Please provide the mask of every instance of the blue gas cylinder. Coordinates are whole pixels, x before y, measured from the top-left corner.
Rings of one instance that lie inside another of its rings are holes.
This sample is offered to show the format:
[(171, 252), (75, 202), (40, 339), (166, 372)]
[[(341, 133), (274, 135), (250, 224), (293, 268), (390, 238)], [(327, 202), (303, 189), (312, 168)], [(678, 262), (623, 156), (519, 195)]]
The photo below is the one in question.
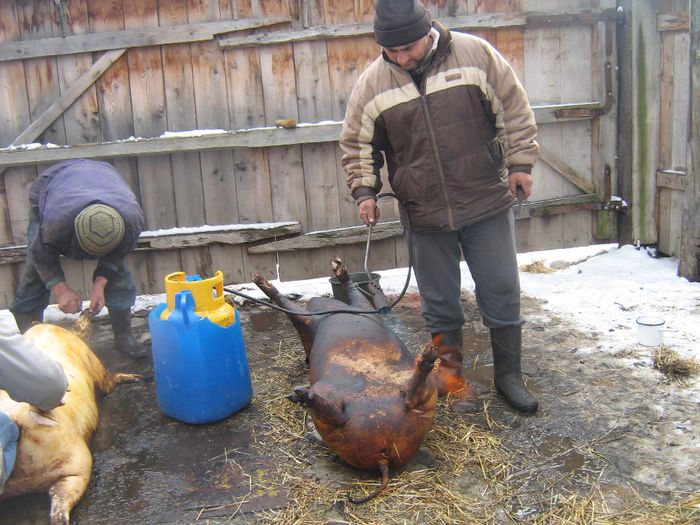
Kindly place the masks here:
[(195, 312), (195, 300), (189, 289), (175, 293), (174, 307), (165, 320), (160, 318), (168, 304), (159, 304), (148, 316), (152, 342), (152, 353), (159, 406), (166, 415), (186, 423), (199, 424), (220, 420), (245, 407), (252, 398), (252, 386), (238, 313), (231, 324), (224, 327)]

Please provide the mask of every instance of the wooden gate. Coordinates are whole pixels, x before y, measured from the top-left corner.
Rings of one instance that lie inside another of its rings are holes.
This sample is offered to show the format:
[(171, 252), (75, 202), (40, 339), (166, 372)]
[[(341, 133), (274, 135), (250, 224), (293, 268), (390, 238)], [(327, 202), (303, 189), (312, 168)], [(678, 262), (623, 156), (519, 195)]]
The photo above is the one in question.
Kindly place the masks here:
[[(21, 273), (25, 251), (28, 187), (39, 171), (52, 162), (77, 157), (111, 160), (130, 183), (146, 212), (148, 230), (129, 260), (140, 293), (163, 292), (163, 277), (174, 270), (209, 275), (222, 269), (227, 283), (248, 282), (253, 271), (286, 280), (328, 275), (328, 260), (337, 251), (356, 269), (362, 266), (366, 234), (346, 189), (337, 142), (348, 96), (359, 73), (379, 54), (371, 31), (372, 0), (180, 0), (162, 1), (36, 0), (0, 3), (0, 102), (6, 110), (0, 132), (0, 167), (3, 179), (0, 221), (0, 306), (9, 305)], [(613, 0), (424, 0), (434, 19), (455, 30), (473, 32), (491, 41), (510, 60), (528, 92), (538, 122), (542, 159), (536, 167), (533, 196), (520, 212), (517, 229), (519, 251), (566, 247), (616, 239), (615, 215), (625, 204), (613, 197), (616, 180), (616, 26), (620, 19)], [(395, 205), (382, 205), (383, 224), (374, 232), (371, 265), (375, 271), (407, 264)], [(85, 296), (90, 288), (92, 264), (65, 260), (68, 281)]]

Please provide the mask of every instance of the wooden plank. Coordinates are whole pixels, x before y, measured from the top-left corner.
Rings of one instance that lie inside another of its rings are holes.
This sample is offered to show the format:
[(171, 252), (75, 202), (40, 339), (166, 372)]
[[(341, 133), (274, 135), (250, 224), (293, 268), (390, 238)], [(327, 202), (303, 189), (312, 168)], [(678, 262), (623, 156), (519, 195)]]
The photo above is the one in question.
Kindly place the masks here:
[[(674, 73), (675, 35), (670, 33), (660, 34), (661, 46), (661, 55), (659, 79), (659, 90), (660, 98), (659, 109), (660, 113), (659, 120), (659, 160), (661, 169), (673, 167), (672, 160), (674, 93)], [(673, 0), (665, 0), (661, 3), (660, 8), (666, 11), (673, 9)]]
[[(160, 50), (154, 48), (130, 49), (128, 55), (132, 107), (134, 122), (134, 132), (138, 135), (148, 137), (157, 137), (167, 130), (163, 70)], [(166, 156), (138, 157), (139, 188), (146, 218), (146, 226), (150, 229), (173, 227), (177, 225), (174, 200), (170, 158)], [(157, 0), (147, 0), (143, 2), (125, 5), (125, 19), (127, 26), (142, 27), (149, 24), (158, 25)]]
[(662, 13), (657, 15), (657, 30), (661, 32), (674, 31), (688, 31), (690, 27), (689, 20), (689, 13), (685, 12), (686, 13)]
[(660, 187), (684, 191), (688, 184), (688, 175), (684, 172), (665, 170), (657, 170), (656, 183), (657, 187)]
[[(304, 177), (304, 184), (308, 222), (308, 229), (336, 227), (341, 225), (339, 209), (339, 196), (338, 179), (336, 175), (336, 143), (324, 143), (322, 144), (302, 145), (301, 149)], [(300, 42), (294, 46), (294, 56), (297, 97), (299, 101), (299, 118), (303, 121), (320, 121), (329, 117), (332, 105), (326, 42)], [(313, 266), (308, 269), (314, 275), (325, 275), (328, 271), (328, 262), (337, 253), (327, 247), (317, 252), (313, 259)]]
[(689, 97), (690, 101), (690, 111), (688, 139), (688, 154), (687, 171), (691, 176), (683, 199), (682, 222), (684, 228), (681, 236), (678, 275), (686, 278), (693, 282), (700, 282), (700, 226), (697, 219), (700, 213), (700, 55), (700, 5), (696, 2), (691, 2), (690, 11), (690, 59), (689, 63), (690, 89)]
[[(265, 111), (262, 80), (258, 50), (254, 48), (223, 50), (227, 87), (227, 98), (231, 130), (265, 126)], [(273, 206), (271, 198), (270, 174), (267, 148), (241, 148), (233, 149), (235, 183), (239, 219), (241, 223), (269, 221), (273, 221)], [(243, 281), (249, 281), (251, 275), (256, 272), (272, 277), (277, 277), (277, 259), (274, 254), (252, 255), (243, 250), (243, 266), (241, 270), (246, 277)], [(251, 17), (260, 15), (259, 5), (239, 1), (231, 5), (229, 9), (236, 8), (235, 13), (231, 12), (230, 16)]]
[[(293, 129), (267, 127), (238, 131), (208, 130), (198, 130), (197, 134), (170, 132), (154, 137), (134, 138), (98, 144), (81, 144), (69, 146), (43, 146), (31, 145), (0, 149), (0, 166), (15, 166), (62, 160), (78, 156), (92, 158), (110, 158), (167, 154), (175, 152), (226, 149), (237, 147), (265, 147), (297, 145), (303, 143), (333, 142), (338, 140), (341, 124), (301, 125)], [(156, 108), (156, 112), (162, 111), (162, 107)]]
[[(133, 115), (131, 109), (128, 63), (126, 54), (123, 54), (95, 83), (102, 141), (111, 141), (128, 137), (133, 134)], [(88, 16), (90, 33), (124, 29), (123, 2), (99, 2), (89, 1), (88, 6)], [(137, 162), (135, 158), (119, 157), (117, 158), (107, 158), (124, 178), (141, 204), (138, 176)], [(136, 257), (128, 256), (126, 260), (137, 288), (137, 293), (146, 293), (149, 288), (148, 269), (145, 256)]]
[[(375, 40), (372, 31), (367, 35), (351, 39), (334, 39), (326, 41), (331, 90), (330, 94), (332, 117), (339, 120), (344, 118), (348, 99), (359, 76), (380, 54), (380, 49)], [(324, 16), (326, 23), (334, 24), (371, 23), (373, 18), (373, 8), (366, 4), (356, 5), (357, 9), (342, 0), (330, 0), (324, 3)], [(361, 225), (356, 205), (347, 187), (347, 175), (341, 164), (343, 150), (336, 146), (336, 172), (339, 197), (340, 225)], [(396, 252), (394, 240), (373, 244), (373, 266), (376, 270), (396, 267)], [(346, 246), (338, 251), (349, 268), (362, 266), (364, 258), (364, 250), (357, 246)], [(384, 206), (382, 210), (387, 212), (381, 219), (385, 221), (396, 219), (393, 208)], [(328, 264), (328, 256), (324, 262), (326, 269)], [(382, 180), (387, 181), (386, 171)], [(388, 183), (383, 189), (389, 189)]]
[(167, 249), (209, 246), (217, 244), (236, 245), (298, 234), (302, 231), (300, 224), (295, 222), (285, 222), (281, 223), (253, 224), (214, 226), (206, 228), (198, 228), (194, 231), (180, 228), (143, 232), (139, 238), (138, 249)]
[[(0, 105), (3, 109), (0, 113), (0, 144), (5, 145), (9, 144), (21, 129), (27, 126), (30, 121), (23, 64), (18, 62), (0, 64), (0, 79), (13, 79), (13, 82), (0, 81)], [(24, 183), (32, 177), (22, 175), (22, 168), (10, 170), (12, 173), (0, 174), (2, 178), (0, 186), (0, 245), (11, 243), (16, 239), (24, 239), (28, 220), (28, 210), (24, 207), (13, 210), (12, 202), (25, 204), (26, 193), (22, 190)], [(14, 4), (0, 1), (0, 39), (6, 40), (19, 38), (18, 22)], [(0, 288), (13, 292), (12, 274), (3, 271), (0, 275)], [(27, 170), (36, 173), (33, 168), (24, 168)], [(13, 217), (13, 211), (21, 217)]]
[(117, 49), (106, 53), (95, 62), (90, 69), (66, 90), (62, 93), (60, 97), (11, 142), (12, 145), (25, 144), (32, 142), (81, 95), (117, 60), (123, 55), (126, 49)]
[[(219, 104), (213, 104), (227, 89), (223, 52), (214, 41), (191, 43), (192, 53), (192, 65), (196, 81), (194, 88), (197, 122), (198, 128), (230, 128), (230, 123), (227, 100), (224, 96)], [(221, 149), (214, 151), (205, 151), (200, 153), (204, 207), (207, 224), (222, 224), (239, 221), (233, 153), (233, 149)], [(219, 269), (226, 277), (227, 282), (242, 282), (245, 276), (243, 260), (243, 251), (240, 247), (224, 246), (212, 246), (209, 251), (212, 267), (212, 275)], [(197, 23), (220, 16), (218, 0), (201, 0), (195, 3), (188, 3), (188, 20)]]
[[(608, 23), (591, 27), (591, 64), (596, 64), (591, 67), (591, 84), (593, 93), (605, 93), (605, 103), (609, 110), (601, 115), (590, 127), (591, 153), (589, 157), (593, 182), (598, 190), (599, 195), (605, 200), (609, 200), (613, 192), (612, 188), (618, 188), (618, 170), (612, 168), (618, 161), (617, 149), (618, 145), (617, 138), (618, 115), (617, 110), (618, 99), (617, 92), (619, 85), (617, 81), (613, 82), (612, 78), (618, 78), (613, 73), (618, 70), (618, 54), (616, 50), (616, 24)], [(592, 235), (596, 240), (609, 242), (617, 240), (618, 213), (605, 209), (594, 213), (592, 228)], [(598, 64), (602, 64), (602, 68)]]
[(496, 33), (496, 39), (495, 46), (499, 51), (510, 63), (518, 78), (522, 81), (524, 77), (524, 54), (523, 42), (524, 30), (520, 28), (499, 29)]
[[(563, 102), (574, 100), (592, 100), (605, 95), (602, 89), (594, 95), (593, 82), (593, 71), (602, 70), (602, 64), (592, 64), (592, 31), (599, 25), (579, 25), (559, 28), (559, 43), (560, 56), (551, 58), (559, 58), (561, 75), (560, 88), (560, 95)], [(570, 195), (577, 192), (577, 187), (586, 193), (596, 193), (596, 187), (593, 181), (594, 168), (591, 164), (593, 145), (591, 138), (591, 130), (599, 121), (593, 122), (573, 122), (560, 125), (561, 131), (560, 153), (557, 160), (566, 160), (555, 168), (568, 182), (563, 184), (563, 195)], [(575, 209), (562, 215), (561, 223), (562, 229), (561, 238), (562, 246), (577, 246), (591, 243), (593, 219), (588, 211), (580, 211)], [(572, 183), (576, 188), (571, 188), (568, 183)]]
[[(168, 129), (174, 131), (185, 131), (197, 128), (194, 89), (195, 80), (193, 72), (191, 46), (187, 43), (162, 46), (164, 83)], [(178, 226), (194, 226), (206, 223), (199, 154), (195, 152), (173, 152), (171, 157), (174, 196)], [(180, 251), (181, 270), (187, 274), (213, 275), (208, 247)], [(176, 0), (159, 4), (159, 20), (161, 24), (171, 26), (188, 22), (187, 4), (186, 0)]]
[[(367, 243), (368, 228), (363, 225), (328, 230), (311, 232), (301, 236), (249, 247), (248, 253), (264, 253), (287, 252), (361, 243)], [(390, 222), (380, 222), (373, 227), (372, 236), (372, 241), (377, 241), (402, 235), (403, 229), (398, 220)], [(326, 269), (328, 262), (324, 261)]]
[[(304, 185), (308, 220), (307, 229), (333, 228), (341, 225), (339, 209), (339, 192), (336, 173), (336, 152), (337, 144), (333, 143), (302, 145), (301, 149), (304, 174)], [(332, 114), (333, 99), (331, 94), (327, 46), (326, 42), (320, 41), (298, 42), (293, 46), (297, 96), (300, 120), (304, 122), (315, 122), (330, 118)], [(326, 275), (329, 269), (328, 261), (339, 253), (329, 248), (323, 248), (316, 251), (309, 270), (312, 275)], [(325, 21), (323, 10), (318, 9), (308, 21), (314, 25)], [(354, 3), (348, 3), (344, 8), (352, 8)]]
[[(61, 79), (59, 71), (59, 61), (54, 57), (25, 60), (25, 68), (31, 121), (36, 120), (61, 93)], [(58, 28), (54, 6), (47, 3), (35, 2), (29, 2), (17, 7), (20, 14), (20, 28), (21, 38), (29, 42), (40, 39), (53, 37)], [(69, 285), (84, 298), (86, 285), (81, 262), (67, 261), (63, 266), (63, 272)], [(51, 125), (46, 127), (41, 134), (42, 141), (57, 144), (67, 144), (65, 117), (59, 116)], [(28, 195), (20, 201), (25, 214), (28, 212)], [(56, 299), (52, 293), (49, 302), (54, 303)], [(28, 193), (30, 187), (29, 180), (24, 190)]]
[[(436, 18), (440, 23), (449, 29), (470, 32), (489, 29), (535, 26), (548, 26), (593, 24), (614, 16), (610, 11), (596, 11), (580, 10), (529, 12), (531, 13), (488, 13)], [(319, 40), (330, 40), (373, 35), (373, 23), (359, 22), (346, 22), (312, 27), (303, 30), (287, 31), (279, 31), (239, 37), (223, 38), (218, 42), (223, 48), (260, 46)], [(342, 10), (332, 10), (336, 18), (342, 14)]]
[[(39, 163), (50, 163), (77, 157), (100, 159), (162, 154), (180, 152), (235, 148), (257, 148), (331, 142), (338, 142), (342, 126), (341, 122), (326, 121), (312, 124), (299, 123), (296, 128), (266, 127), (227, 131), (218, 129), (181, 132), (169, 132), (158, 137), (131, 137), (120, 140), (95, 144), (79, 144), (66, 146), (30, 144), (0, 149), (0, 167), (31, 165)], [(558, 121), (554, 113), (562, 109), (581, 108), (595, 109), (602, 105), (597, 102), (590, 103), (563, 104), (532, 106), (539, 125)], [(235, 98), (239, 99), (242, 95), (236, 90)], [(115, 87), (115, 78), (111, 82), (112, 92)], [(344, 108), (344, 98), (340, 94), (341, 104)], [(100, 105), (113, 104), (104, 100)], [(107, 119), (107, 125), (117, 119)], [(241, 117), (250, 120), (253, 116)], [(588, 120), (590, 116), (580, 118)], [(107, 133), (111, 135), (119, 133)]]
[[(270, 173), (271, 198), (273, 205), (273, 217), (275, 221), (295, 220), (301, 223), (303, 230), (308, 228), (308, 221), (305, 195), (301, 190), (304, 186), (304, 178), (301, 149), (298, 145), (274, 147), (268, 150), (268, 158)], [(259, 54), (266, 124), (270, 125), (279, 119), (292, 119), (299, 120), (297, 102), (293, 52), (292, 46), (288, 44), (262, 47)], [(279, 257), (279, 267), (280, 279), (296, 279), (310, 274), (304, 268), (313, 266), (313, 261), (308, 254), (293, 254)], [(278, 16), (287, 13), (288, 5), (284, 2), (261, 2), (260, 6), (266, 16)]]
[[(531, 103), (536, 104), (553, 104), (562, 103), (561, 90), (560, 31), (556, 28), (544, 27), (526, 31), (524, 37), (524, 62), (526, 66), (524, 72), (524, 81)], [(549, 247), (561, 247), (563, 234), (562, 217), (558, 215), (544, 219), (534, 218), (529, 220), (529, 227), (526, 250), (544, 249), (539, 239), (546, 239)], [(561, 198), (565, 193), (564, 179), (545, 162), (538, 162), (533, 169), (534, 184), (530, 201)], [(537, 140), (540, 145), (550, 149), (554, 155), (561, 155), (561, 143), (562, 139), (561, 126), (539, 126)]]
[(637, 73), (637, 84), (632, 95), (635, 101), (635, 116), (633, 127), (636, 135), (633, 172), (637, 176), (633, 180), (634, 198), (631, 209), (636, 228), (637, 241), (644, 244), (658, 244), (656, 173), (658, 162), (658, 142), (660, 90), (658, 74), (661, 68), (660, 62), (661, 56), (660, 42), (651, 36), (656, 36), (656, 27), (655, 18), (657, 6), (650, 3), (640, 3), (635, 6), (630, 24), (636, 28), (634, 66)]
[[(93, 85), (94, 78), (84, 88), (80, 85), (74, 101), (50, 119), (53, 121), (62, 112), (65, 131), (65, 139), (67, 144), (82, 142), (97, 142), (101, 140), (96, 93)], [(76, 84), (82, 81), (94, 65), (93, 56), (88, 53), (81, 53), (70, 57), (62, 56), (56, 58), (57, 69), (61, 99), (65, 93), (71, 92)], [(89, 27), (86, 0), (64, 0), (61, 12), (63, 18), (54, 22), (54, 34), (64, 34), (68, 32), (76, 34), (89, 32)], [(96, 267), (96, 261), (66, 259), (63, 265), (68, 284), (85, 299), (89, 298), (93, 285), (93, 274)], [(41, 119), (52, 108), (50, 107), (37, 120)]]
[(113, 49), (134, 48), (210, 40), (216, 35), (220, 34), (276, 25), (290, 21), (290, 17), (276, 17), (270, 18), (220, 21), (195, 24), (185, 24), (168, 27), (143, 27), (130, 30), (64, 36), (26, 41), (6, 42), (0, 44), (0, 62), (50, 56), (68, 55), (78, 53), (104, 51)]
[[(143, 136), (157, 136), (167, 129), (162, 59), (159, 48), (150, 47), (128, 50), (129, 78), (134, 125), (134, 133)], [(171, 160), (168, 155), (140, 157), (137, 160), (139, 193), (146, 220), (146, 228), (154, 230), (176, 226), (177, 222), (175, 210)], [(175, 251), (171, 254), (167, 252), (147, 255), (146, 264), (148, 275), (147, 289), (141, 293), (158, 293), (164, 290), (163, 277), (182, 268), (179, 254)], [(125, 28), (158, 27), (157, 0), (144, 0), (137, 3), (128, 2), (124, 4)]]
[(674, 72), (673, 85), (673, 91), (674, 109), (672, 115), (672, 126), (671, 163), (667, 165), (662, 165), (661, 168), (681, 169), (686, 170), (687, 163), (688, 131), (690, 124), (690, 110), (691, 106), (690, 97), (690, 69), (688, 65), (690, 53), (690, 33), (674, 33), (674, 43), (673, 68)]

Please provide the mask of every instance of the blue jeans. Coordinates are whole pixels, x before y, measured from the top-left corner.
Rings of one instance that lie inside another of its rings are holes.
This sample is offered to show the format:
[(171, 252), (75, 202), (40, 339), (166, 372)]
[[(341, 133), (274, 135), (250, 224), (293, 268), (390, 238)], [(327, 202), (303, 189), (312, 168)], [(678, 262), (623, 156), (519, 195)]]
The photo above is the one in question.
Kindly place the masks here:
[(422, 304), (422, 313), (427, 331), (433, 334), (459, 329), (466, 322), (461, 302), (460, 259), (463, 255), (475, 284), (476, 302), (486, 327), (497, 328), (508, 326), (520, 326), (525, 322), (520, 316), (520, 291), (514, 231), (514, 220), (511, 210), (453, 232), (412, 232), (414, 267)]
[[(44, 310), (50, 301), (50, 290), (46, 288), (45, 284), (39, 276), (32, 260), (28, 254), (25, 265), (23, 277), (15, 294), (13, 302), (9, 309), (14, 314), (26, 314), (39, 309)], [(105, 306), (110, 309), (119, 310), (128, 310), (135, 302), (136, 286), (124, 260), (118, 265), (109, 268), (109, 276), (108, 283), (105, 289)], [(38, 212), (33, 208), (30, 213), (27, 235), (27, 246), (30, 245), (37, 233), (39, 222)]]
[(14, 422), (4, 413), (0, 411), (0, 493), (2, 493), (4, 485), (13, 469), (16, 457), (16, 448), (19, 435), (18, 429)]

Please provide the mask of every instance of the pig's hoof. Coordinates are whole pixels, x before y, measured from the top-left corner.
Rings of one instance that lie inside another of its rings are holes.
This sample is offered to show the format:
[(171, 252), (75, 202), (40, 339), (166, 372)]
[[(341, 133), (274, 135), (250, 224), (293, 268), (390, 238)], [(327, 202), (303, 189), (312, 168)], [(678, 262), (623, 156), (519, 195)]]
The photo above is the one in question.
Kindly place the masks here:
[(294, 388), (293, 392), (286, 396), (290, 401), (301, 404), (307, 407), (310, 402), (312, 395), (307, 387), (300, 387), (298, 386)]
[(342, 284), (349, 280), (349, 276), (347, 271), (347, 267), (343, 263), (339, 256), (335, 256), (331, 262), (332, 269), (335, 275)]

